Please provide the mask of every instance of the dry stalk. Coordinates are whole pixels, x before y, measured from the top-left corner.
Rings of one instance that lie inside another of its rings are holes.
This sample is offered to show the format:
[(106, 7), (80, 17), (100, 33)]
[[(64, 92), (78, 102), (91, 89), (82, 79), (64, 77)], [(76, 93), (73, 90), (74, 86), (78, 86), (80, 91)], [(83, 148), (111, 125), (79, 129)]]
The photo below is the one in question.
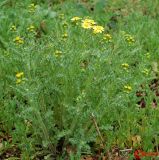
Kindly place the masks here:
[(101, 141), (101, 144), (103, 148), (104, 146), (104, 140), (99, 129), (97, 122), (93, 113), (92, 112), (91, 117), (93, 121), (93, 123), (97, 132), (99, 137), (100, 137)]

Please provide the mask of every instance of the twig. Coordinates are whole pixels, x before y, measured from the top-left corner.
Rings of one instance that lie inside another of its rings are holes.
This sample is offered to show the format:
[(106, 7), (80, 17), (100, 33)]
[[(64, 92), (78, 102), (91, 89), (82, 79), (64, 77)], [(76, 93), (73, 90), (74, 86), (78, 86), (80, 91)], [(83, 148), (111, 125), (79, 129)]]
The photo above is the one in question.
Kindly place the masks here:
[(132, 151), (132, 148), (129, 149), (119, 150), (121, 152), (125, 152)]
[(102, 147), (104, 147), (104, 140), (101, 134), (98, 126), (94, 115), (92, 112), (91, 117), (92, 119), (96, 130), (101, 140)]

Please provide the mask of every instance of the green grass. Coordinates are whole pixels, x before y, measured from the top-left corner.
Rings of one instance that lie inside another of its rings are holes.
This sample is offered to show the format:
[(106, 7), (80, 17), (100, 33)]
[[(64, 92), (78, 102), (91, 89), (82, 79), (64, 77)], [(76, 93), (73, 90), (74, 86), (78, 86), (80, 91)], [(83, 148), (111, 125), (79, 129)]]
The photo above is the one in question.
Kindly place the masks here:
[[(155, 151), (154, 148), (159, 143), (158, 108), (159, 98), (156, 96), (158, 92), (159, 52), (159, 35), (158, 28), (159, 24), (158, 11), (159, 2), (146, 0), (127, 1), (123, 0), (113, 1), (104, 1), (100, 0), (92, 2), (72, 1), (51, 1), (47, 2), (32, 0), (16, 1), (7, 0), (0, 2), (0, 115), (0, 152), (0, 157), (5, 158), (4, 153), (8, 153), (8, 149), (18, 148), (20, 152), (20, 159), (28, 160), (40, 157), (47, 159), (55, 158), (56, 159), (79, 159), (83, 155), (98, 155), (95, 153), (101, 149), (101, 140), (91, 117), (93, 112), (102, 137), (104, 141), (103, 154), (109, 151), (116, 145), (119, 149), (131, 148), (136, 149), (141, 148), (145, 151)], [(81, 27), (81, 20), (79, 20), (77, 25), (70, 20), (76, 16), (80, 17), (84, 19), (87, 17), (94, 20), (99, 25), (104, 27), (104, 33), (93, 34), (92, 29), (85, 29)], [(103, 39), (104, 34), (108, 34), (112, 37), (111, 42)], [(34, 2), (37, 6), (32, 8), (34, 12), (29, 12), (29, 5)], [(144, 97), (145, 106), (138, 103)], [(126, 34), (135, 41), (131, 43), (127, 38)], [(19, 78), (16, 78), (16, 74), (22, 72), (23, 75)], [(30, 25), (34, 25), (33, 32), (29, 32)], [(133, 140), (136, 135), (140, 136), (141, 140)], [(136, 92), (143, 92), (147, 95), (141, 94), (138, 98)], [(17, 36), (21, 37), (21, 41), (14, 41)], [(11, 30), (12, 25), (16, 25), (16, 31)], [(125, 63), (129, 65), (125, 68), (121, 65)], [(124, 90), (124, 86), (129, 86), (129, 89)], [(157, 81), (152, 84), (153, 79)], [(22, 45), (17, 42), (24, 42)], [(17, 79), (20, 79), (17, 85)], [(72, 151), (71, 155), (68, 150)], [(67, 32), (67, 36), (63, 35)]]

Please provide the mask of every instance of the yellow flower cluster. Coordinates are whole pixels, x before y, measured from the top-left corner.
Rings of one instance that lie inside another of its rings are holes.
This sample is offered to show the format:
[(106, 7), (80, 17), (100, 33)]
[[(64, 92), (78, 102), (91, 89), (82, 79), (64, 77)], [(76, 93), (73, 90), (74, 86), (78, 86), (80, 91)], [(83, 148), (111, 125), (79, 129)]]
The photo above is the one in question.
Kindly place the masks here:
[(37, 7), (38, 6), (33, 3), (31, 3), (28, 7), (30, 13), (36, 12), (35, 11)]
[(93, 32), (94, 34), (101, 33), (104, 31), (104, 27), (97, 25), (95, 24), (97, 24), (94, 20), (86, 18), (87, 19), (82, 20), (82, 25), (81, 23), (82, 27), (82, 28), (87, 29), (93, 29)]
[(133, 44), (135, 42), (135, 38), (131, 35), (126, 33), (125, 31), (121, 31), (121, 33), (124, 38), (127, 43), (128, 41), (128, 44)]
[(22, 81), (24, 76), (24, 72), (18, 72), (16, 75), (17, 81), (16, 79), (16, 84), (20, 84)]
[(132, 87), (129, 85), (125, 85), (124, 88), (124, 92), (129, 93), (132, 91)]
[(13, 39), (13, 41), (17, 44), (23, 44), (24, 42), (22, 38), (18, 36)]
[(100, 26), (93, 26), (93, 32), (94, 34), (101, 33), (104, 31), (104, 27)]
[(72, 18), (71, 21), (77, 25), (78, 23), (81, 19), (82, 18), (76, 16)]
[(56, 58), (57, 57), (61, 57), (62, 55), (62, 51), (58, 50), (56, 50), (54, 54)]
[(82, 25), (81, 23), (82, 27), (82, 28), (87, 29), (92, 29), (96, 24), (97, 23), (93, 20), (91, 19), (87, 19), (87, 18), (83, 20), (82, 21)]
[(134, 37), (128, 34), (125, 34), (125, 40), (130, 44), (134, 43), (135, 41)]
[(71, 20), (72, 22), (76, 22), (80, 20), (81, 20), (81, 18), (77, 16), (73, 17)]
[(71, 21), (77, 25), (79, 21), (82, 20), (82, 21), (81, 22), (81, 27), (85, 29), (92, 29), (94, 34), (100, 33), (104, 32), (104, 27), (99, 25), (95, 25), (98, 24), (92, 19), (87, 18), (83, 19), (83, 21), (82, 18), (76, 16), (72, 18)]
[(104, 40), (108, 42), (112, 42), (112, 36), (109, 34), (104, 34), (103, 39)]
[(34, 32), (35, 31), (35, 27), (32, 25), (31, 25), (26, 29), (30, 32)]
[(11, 31), (16, 31), (16, 29), (17, 29), (15, 25), (12, 25), (10, 28)]
[(129, 68), (129, 64), (127, 63), (123, 63), (122, 65), (123, 69), (127, 70)]

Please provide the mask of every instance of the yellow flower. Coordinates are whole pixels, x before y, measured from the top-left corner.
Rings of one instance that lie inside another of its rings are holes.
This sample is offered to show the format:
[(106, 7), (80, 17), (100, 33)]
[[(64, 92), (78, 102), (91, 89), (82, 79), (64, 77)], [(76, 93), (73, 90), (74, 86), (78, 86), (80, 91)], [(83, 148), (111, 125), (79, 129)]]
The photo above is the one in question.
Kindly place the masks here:
[(141, 72), (144, 73), (146, 75), (150, 74), (149, 73), (149, 70), (147, 69), (145, 69)]
[(11, 31), (16, 31), (16, 26), (14, 25), (13, 24), (10, 28)]
[(35, 27), (32, 25), (31, 25), (26, 29), (30, 32), (34, 32), (35, 31)]
[(93, 32), (94, 34), (101, 33), (104, 31), (104, 27), (100, 26), (93, 26)]
[(93, 25), (94, 25), (97, 23), (93, 20), (91, 19), (87, 19), (87, 17), (84, 21)]
[(130, 44), (134, 43), (135, 41), (134, 37), (128, 34), (123, 35), (125, 36), (125, 40)]
[(18, 41), (21, 39), (19, 36), (18, 36), (13, 40)]
[(127, 63), (123, 63), (122, 65), (123, 69), (127, 70), (129, 68), (129, 64)]
[(22, 78), (20, 77), (24, 76), (24, 72), (19, 72), (16, 74), (16, 78)]
[(62, 51), (56, 50), (55, 53), (55, 57), (61, 57), (62, 53)]
[(97, 23), (93, 20), (91, 19), (84, 19), (82, 22), (82, 28), (86, 29), (90, 29), (94, 27), (93, 26)]
[(16, 84), (20, 84), (20, 83), (25, 81), (24, 74), (24, 72), (18, 72), (17, 74), (16, 72), (16, 76), (17, 80), (16, 78)]
[(37, 7), (38, 6), (33, 3), (28, 6), (29, 10), (30, 13), (35, 12), (35, 11)]
[(129, 85), (125, 85), (124, 88), (124, 92), (129, 93), (132, 91), (132, 87)]
[(21, 84), (19, 83), (25, 82), (26, 79), (24, 77), (24, 72), (19, 72), (15, 75), (16, 77), (16, 84)]
[(16, 84), (19, 84), (23, 81), (21, 79), (17, 79), (16, 82)]
[(78, 23), (82, 18), (76, 16), (71, 19), (71, 20), (74, 24), (78, 25)]
[(13, 41), (18, 44), (23, 44), (24, 42), (22, 38), (18, 36), (14, 38)]
[(84, 22), (83, 21), (82, 26), (83, 28), (88, 29), (92, 28), (92, 25), (90, 23)]
[(71, 19), (72, 22), (76, 22), (80, 20), (81, 20), (81, 18), (76, 16)]
[(109, 34), (104, 34), (104, 35), (103, 39), (109, 42), (113, 41), (112, 40), (112, 36)]
[(62, 35), (62, 39), (63, 37), (64, 39), (68, 37), (68, 35), (69, 34), (65, 33)]

